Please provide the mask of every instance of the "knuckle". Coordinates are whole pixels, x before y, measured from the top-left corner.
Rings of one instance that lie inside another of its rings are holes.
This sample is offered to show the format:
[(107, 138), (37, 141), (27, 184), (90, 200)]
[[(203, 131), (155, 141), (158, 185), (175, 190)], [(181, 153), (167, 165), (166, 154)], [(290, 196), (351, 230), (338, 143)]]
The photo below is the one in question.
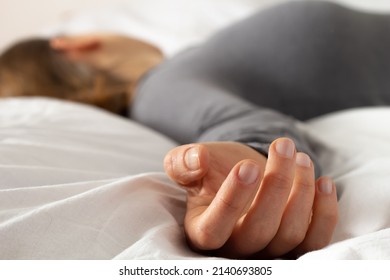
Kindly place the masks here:
[(211, 230), (208, 226), (199, 226), (195, 232), (195, 236), (192, 240), (193, 245), (198, 249), (203, 250), (213, 250), (221, 248), (224, 244), (225, 240), (215, 232)]
[(267, 246), (269, 243), (274, 237), (276, 233), (276, 232), (273, 228), (266, 226), (261, 226), (260, 228), (256, 228), (257, 230), (248, 231), (246, 235), (248, 242), (247, 246), (248, 245), (253, 248), (257, 248), (257, 250), (260, 250)]
[(313, 194), (315, 193), (315, 179), (314, 172), (310, 173), (305, 172), (303, 173), (298, 171), (298, 172), (295, 177), (294, 185), (298, 186), (301, 192)]
[(310, 181), (306, 180), (301, 180), (297, 182), (297, 184), (299, 188), (299, 190), (302, 194), (307, 195), (314, 196), (315, 194), (315, 184), (314, 180)]
[(291, 177), (286, 174), (278, 172), (272, 172), (274, 173), (267, 174), (263, 180), (263, 184), (268, 187), (271, 187), (278, 190), (283, 191), (290, 189), (292, 182), (292, 181)]
[(291, 248), (293, 248), (297, 246), (304, 241), (306, 234), (305, 230), (293, 228), (295, 229), (293, 229), (287, 230), (280, 235), (280, 239), (282, 243)]
[(224, 198), (225, 197), (219, 197), (218, 201), (225, 210), (226, 211), (230, 212), (228, 213), (239, 211), (241, 207), (232, 201)]
[(327, 212), (322, 215), (322, 218), (321, 218), (324, 224), (333, 225), (333, 226), (337, 224), (338, 220), (338, 212), (336, 211), (330, 211), (332, 212)]

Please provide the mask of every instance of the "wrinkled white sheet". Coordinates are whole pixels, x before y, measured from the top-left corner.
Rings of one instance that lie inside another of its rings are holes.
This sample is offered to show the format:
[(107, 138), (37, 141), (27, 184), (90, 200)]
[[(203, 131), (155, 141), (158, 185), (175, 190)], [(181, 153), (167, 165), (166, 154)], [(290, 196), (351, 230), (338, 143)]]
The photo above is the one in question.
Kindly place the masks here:
[(162, 172), (162, 159), (166, 152), (174, 146), (173, 142), (124, 118), (118, 117), (91, 107), (48, 99), (30, 98), (0, 100), (0, 258), (12, 259), (69, 258), (105, 259), (112, 258), (137, 245), (140, 238), (151, 235), (150, 244), (156, 232), (163, 231), (161, 246), (165, 243), (170, 244), (170, 234), (175, 232), (178, 237), (175, 243), (180, 242), (180, 229), (171, 226), (179, 224), (181, 212), (174, 209), (182, 207), (183, 195), (182, 191), (170, 185)]
[[(185, 244), (181, 223), (184, 212), (185, 193), (168, 180), (162, 170), (162, 159), (166, 152), (175, 145), (172, 141), (129, 120), (112, 115), (88, 106), (42, 98), (14, 98), (0, 101), (0, 259), (170, 259), (203, 258), (189, 250)], [(308, 133), (328, 174), (335, 177), (339, 193), (340, 220), (332, 245), (324, 249), (304, 255), (300, 259), (390, 259), (390, 219), (389, 215), (390, 203), (390, 108), (354, 110), (322, 117), (301, 126)], [(190, 1), (170, 0), (128, 0), (117, 6), (70, 13), (67, 18), (45, 30), (46, 35), (103, 31), (116, 32), (139, 37), (157, 44), (168, 56), (204, 39), (217, 29), (251, 13), (263, 5), (278, 1), (240, 0)]]
[(305, 128), (311, 137), (314, 146), (325, 169), (325, 173), (335, 178), (338, 191), (340, 215), (339, 223), (333, 240), (336, 244), (326, 249), (306, 255), (304, 258), (365, 259), (390, 259), (390, 138), (390, 107), (380, 107), (378, 108), (363, 108), (336, 113), (321, 117), (308, 123)]
[[(182, 223), (185, 207), (185, 192), (168, 180), (162, 169), (162, 159), (166, 152), (175, 145), (171, 140), (131, 121), (85, 105), (44, 98), (11, 98), (0, 100), (0, 259), (172, 259), (205, 258), (187, 249), (182, 230)], [(337, 113), (322, 117), (302, 125), (312, 140), (329, 175), (335, 177), (339, 192), (340, 220), (332, 245), (324, 249), (304, 255), (301, 259), (390, 259), (390, 217), (389, 213), (390, 205), (390, 133), (389, 129), (390, 108), (367, 108)]]

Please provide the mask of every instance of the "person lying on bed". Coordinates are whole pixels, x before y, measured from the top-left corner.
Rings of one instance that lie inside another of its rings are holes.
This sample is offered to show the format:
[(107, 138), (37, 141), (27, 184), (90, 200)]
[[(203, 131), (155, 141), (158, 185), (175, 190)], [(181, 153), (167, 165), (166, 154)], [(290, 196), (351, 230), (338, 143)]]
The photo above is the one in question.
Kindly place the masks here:
[[(159, 50), (150, 44), (126, 37), (106, 34), (64, 37), (45, 42), (48, 54), (57, 58), (51, 58), (51, 71), (74, 70), (76, 75), (58, 74), (49, 77), (54, 84), (70, 84), (69, 91), (60, 97), (94, 104), (95, 92), (105, 96), (107, 102), (119, 95), (130, 102), (132, 118), (169, 136), (182, 144), (168, 153), (164, 161), (165, 169), (170, 178), (187, 189), (187, 210), (184, 223), (185, 233), (191, 247), (205, 253), (236, 258), (257, 258), (294, 257), (308, 251), (321, 248), (329, 244), (337, 222), (337, 197), (333, 181), (327, 177), (318, 177), (321, 173), (315, 154), (299, 128), (299, 122), (328, 113), (354, 107), (390, 104), (388, 76), (390, 72), (390, 57), (389, 18), (384, 15), (365, 13), (349, 9), (333, 3), (308, 1), (284, 3), (259, 12), (220, 31), (204, 43), (165, 60)], [(16, 81), (15, 68), (5, 67), (4, 54), (0, 61), (1, 93), (10, 95), (43, 94), (52, 84), (30, 79), (22, 71), (18, 77), (25, 79), (16, 86), (7, 85), (5, 75)], [(77, 79), (86, 77), (87, 83), (72, 83), (66, 79)], [(27, 92), (31, 84), (40, 84), (35, 92)], [(83, 94), (91, 88), (95, 88), (88, 100)], [(14, 89), (26, 83), (23, 92)], [(35, 75), (43, 65), (35, 65)], [(18, 66), (25, 68), (27, 60), (24, 56), (24, 64)], [(48, 94), (56, 95), (55, 90)]]

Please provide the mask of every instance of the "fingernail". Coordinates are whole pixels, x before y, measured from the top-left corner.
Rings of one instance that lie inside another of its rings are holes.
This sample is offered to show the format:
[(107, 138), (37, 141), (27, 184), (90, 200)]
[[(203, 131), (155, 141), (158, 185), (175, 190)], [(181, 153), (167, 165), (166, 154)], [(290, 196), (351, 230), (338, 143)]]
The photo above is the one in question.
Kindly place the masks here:
[(311, 160), (309, 156), (307, 154), (303, 153), (297, 153), (296, 160), (297, 165), (299, 165), (303, 167), (311, 167)]
[(289, 158), (293, 158), (295, 150), (295, 146), (293, 142), (289, 139), (281, 139), (276, 142), (276, 150), (278, 154), (284, 157)]
[(195, 171), (199, 169), (200, 168), (199, 157), (199, 150), (197, 147), (193, 147), (189, 149), (188, 149), (185, 154), (185, 163), (187, 168), (191, 171)]
[(243, 163), (240, 167), (238, 173), (238, 177), (240, 181), (247, 185), (249, 185), (255, 183), (259, 177), (260, 171), (258, 166), (252, 163)]
[(319, 191), (322, 193), (327, 194), (332, 194), (333, 184), (331, 180), (327, 178), (323, 178), (319, 183)]

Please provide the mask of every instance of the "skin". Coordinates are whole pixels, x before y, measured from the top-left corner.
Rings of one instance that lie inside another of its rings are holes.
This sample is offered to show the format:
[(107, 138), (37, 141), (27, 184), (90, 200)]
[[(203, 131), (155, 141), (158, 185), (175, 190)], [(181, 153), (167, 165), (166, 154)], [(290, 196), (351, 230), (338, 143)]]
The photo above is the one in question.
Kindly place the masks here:
[[(164, 161), (164, 167), (170, 178), (187, 189), (187, 209), (184, 226), (189, 243), (193, 248), (203, 251), (213, 250), (213, 254), (235, 258), (272, 258), (286, 256), (294, 258), (308, 251), (319, 249), (329, 244), (336, 225), (338, 216), (336, 190), (331, 178), (323, 177), (315, 180), (313, 164), (307, 154), (295, 152), (294, 144), (290, 139), (281, 138), (274, 141), (271, 146), (268, 159), (243, 144), (230, 142), (220, 142), (184, 145), (174, 149), (167, 154)], [(290, 145), (290, 152), (286, 155), (279, 146)]]
[[(177, 147), (167, 153), (164, 162), (165, 171), (172, 180), (187, 190), (187, 207), (184, 224), (184, 228), (189, 245), (195, 250), (225, 257), (238, 258), (268, 258), (283, 257), (294, 258), (306, 252), (322, 248), (329, 244), (337, 222), (338, 214), (336, 191), (333, 181), (327, 177), (315, 178), (313, 164), (308, 155), (296, 152), (294, 143), (288, 138), (278, 138), (271, 144), (268, 158), (243, 144), (230, 142), (195, 143)], [(149, 70), (161, 62), (163, 58), (162, 53), (152, 45), (131, 38), (115, 35), (97, 34), (57, 38), (51, 41), (51, 46), (57, 50), (61, 51), (71, 60), (87, 63), (99, 69), (109, 70), (119, 77), (128, 81), (132, 85), (129, 89), (131, 96), (135, 92), (137, 81)]]

